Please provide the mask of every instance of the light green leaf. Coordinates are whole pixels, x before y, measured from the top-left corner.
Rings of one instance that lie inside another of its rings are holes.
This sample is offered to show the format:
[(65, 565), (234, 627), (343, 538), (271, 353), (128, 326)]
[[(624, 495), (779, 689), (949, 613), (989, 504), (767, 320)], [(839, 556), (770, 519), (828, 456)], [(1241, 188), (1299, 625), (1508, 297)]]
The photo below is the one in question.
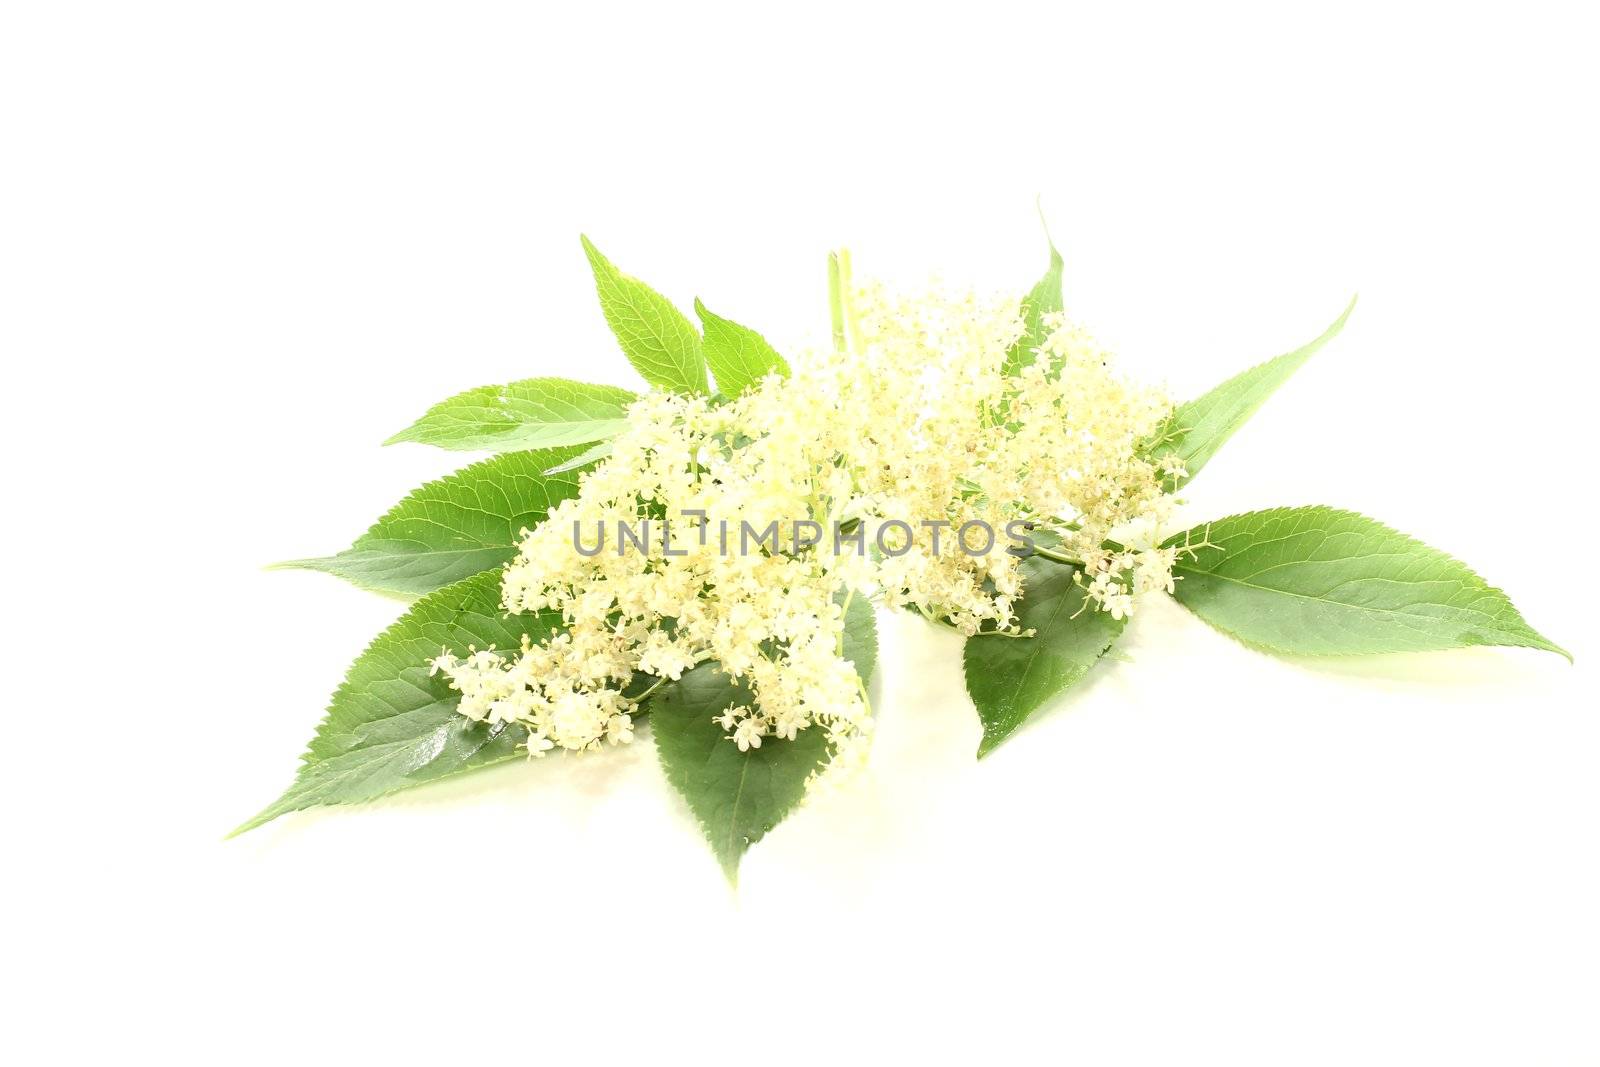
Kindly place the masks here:
[(1174, 453), (1183, 460), (1187, 473), (1173, 488), (1186, 484), (1223, 445), (1299, 367), (1341, 331), (1357, 302), (1353, 297), (1344, 312), (1318, 338), (1293, 351), (1257, 365), (1231, 378), (1202, 396), (1179, 406), (1169, 418), (1154, 452), (1158, 456)]
[(1530, 627), (1502, 591), (1492, 587), (1460, 561), (1360, 514), (1323, 507), (1276, 508), (1237, 515), (1198, 527), (1168, 543), (1202, 545), (1192, 553), (1179, 553), (1175, 598), (1209, 624), (1247, 644), (1272, 652), (1308, 656), (1437, 650), (1480, 645), (1530, 647), (1570, 656)]
[(1050, 257), (1047, 271), (1028, 293), (1023, 303), (1024, 334), (1008, 351), (1003, 367), (1005, 376), (1013, 376), (1035, 361), (1037, 348), (1042, 344), (1048, 332), (1043, 321), (1045, 314), (1062, 311), (1064, 306), (1062, 291), (1064, 261), (1046, 232)]
[(502, 616), (499, 572), (486, 572), (427, 595), (384, 632), (354, 661), (310, 744), (297, 777), (283, 796), (233, 832), (242, 833), (287, 813), (317, 806), (369, 801), (406, 788), (515, 758), (517, 745), (526, 738), (525, 728), (474, 723), (457, 714), (458, 695), (442, 676), (430, 676), (429, 664), (445, 647), (462, 656), (470, 647), (515, 649), (525, 634), (537, 643), (561, 624), (558, 614)]
[(711, 312), (696, 298), (694, 306), (704, 332), (704, 354), (720, 392), (727, 397), (736, 397), (770, 373), (776, 372), (786, 378), (791, 371), (782, 356), (757, 332)]
[(617, 269), (585, 236), (581, 240), (594, 274), (602, 310), (626, 356), (646, 381), (675, 393), (707, 393), (707, 376), (700, 338), (692, 323), (665, 298), (647, 285)]
[(1036, 636), (1015, 638), (998, 635), (980, 635), (968, 638), (963, 652), (967, 687), (984, 726), (978, 756), (989, 753), (1050, 698), (1082, 679), (1123, 630), (1126, 624), (1086, 603), (1083, 587), (1073, 580), (1079, 568), (1034, 556), (1022, 561), (1023, 595), (1015, 605), (1020, 627), (1037, 631)]
[(482, 461), (416, 489), (381, 518), (349, 548), (332, 557), (297, 560), (275, 565), (284, 568), (313, 569), (341, 577), (364, 589), (402, 598), (416, 597), (511, 560), (516, 554), (521, 531), (538, 526), (557, 502), (577, 495), (579, 476), (575, 473), (546, 475), (543, 469), (572, 458), (580, 449), (575, 447), (508, 453)]
[(543, 473), (548, 476), (558, 475), (588, 467), (609, 456), (613, 450), (613, 442), (603, 441), (582, 452), (547, 469)]
[(792, 742), (769, 736), (761, 740), (761, 747), (742, 752), (716, 720), (728, 707), (753, 703), (754, 697), (744, 685), (732, 682), (714, 663), (704, 663), (685, 673), (678, 683), (664, 688), (653, 701), (652, 731), (662, 765), (669, 782), (684, 796), (730, 881), (735, 879), (739, 861), (746, 850), (774, 828), (802, 799), (807, 779), (827, 755), (824, 732), (815, 725), (800, 731)]
[(844, 623), (843, 657), (853, 665), (864, 685), (869, 682), (876, 663), (878, 647), (874, 612), (870, 601), (861, 595), (847, 597), (842, 593), (835, 598), (846, 603)]
[(388, 439), (384, 444), (411, 441), (453, 450), (483, 450), (506, 451), (582, 444), (610, 438), (626, 427), (626, 409), (638, 396), (624, 389), (557, 378), (532, 378), (501, 385), (475, 388), (438, 403), (408, 428)]

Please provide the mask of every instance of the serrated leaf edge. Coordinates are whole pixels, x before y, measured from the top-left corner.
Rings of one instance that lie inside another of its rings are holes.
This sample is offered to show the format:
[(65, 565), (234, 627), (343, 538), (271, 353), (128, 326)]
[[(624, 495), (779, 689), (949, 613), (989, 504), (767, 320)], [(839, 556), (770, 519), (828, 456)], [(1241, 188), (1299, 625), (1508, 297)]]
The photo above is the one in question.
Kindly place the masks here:
[[(1510, 606), (1516, 617), (1543, 645), (1483, 645), (1462, 647), (1508, 648), (1521, 647), (1557, 653), (1573, 664), (1573, 656), (1567, 649), (1552, 642), (1528, 622), (1510, 596), (1501, 588), (1491, 584), (1473, 568), (1457, 557), (1375, 518), (1353, 510), (1318, 504), (1293, 506), (1283, 505), (1235, 513), (1196, 524), (1184, 533), (1205, 529), (1211, 525), (1243, 518), (1320, 509), (1333, 517), (1361, 520), (1419, 547), (1447, 562), (1460, 567), (1477, 582), (1482, 591), (1499, 595)], [(1182, 604), (1175, 594), (1170, 595), (1193, 616), (1214, 630), (1253, 650), (1287, 658), (1328, 659), (1349, 659), (1377, 655), (1412, 653), (1365, 653), (1309, 652), (1285, 649), (1268, 643), (1248, 640), (1210, 621)], [(1173, 569), (1179, 580), (1184, 569), (1181, 557)], [(1182, 533), (1164, 542), (1164, 548), (1177, 544)], [(1432, 651), (1449, 651), (1453, 649), (1413, 650), (1418, 653)], [(1213, 572), (1195, 571), (1206, 575)]]

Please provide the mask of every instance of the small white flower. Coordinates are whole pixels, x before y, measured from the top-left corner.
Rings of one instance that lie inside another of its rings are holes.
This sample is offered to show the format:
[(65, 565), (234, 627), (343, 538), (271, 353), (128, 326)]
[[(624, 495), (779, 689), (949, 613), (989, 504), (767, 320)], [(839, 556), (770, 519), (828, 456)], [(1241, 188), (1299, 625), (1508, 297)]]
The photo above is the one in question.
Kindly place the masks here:
[(634, 734), (631, 717), (625, 714), (615, 714), (607, 721), (606, 730), (607, 739), (614, 744), (630, 743), (634, 739)]
[(760, 747), (762, 735), (762, 727), (758, 720), (752, 716), (740, 721), (731, 738), (737, 745), (741, 752)]

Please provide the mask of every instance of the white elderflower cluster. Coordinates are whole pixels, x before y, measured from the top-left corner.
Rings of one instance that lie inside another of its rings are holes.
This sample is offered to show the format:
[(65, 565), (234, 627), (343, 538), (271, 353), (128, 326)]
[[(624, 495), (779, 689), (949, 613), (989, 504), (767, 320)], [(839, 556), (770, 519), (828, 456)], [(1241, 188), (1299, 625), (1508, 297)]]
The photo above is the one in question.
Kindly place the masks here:
[[(503, 605), (509, 613), (558, 612), (566, 625), (557, 636), (514, 650), (443, 654), (433, 663), (461, 693), (460, 712), (476, 720), (522, 723), (530, 730), (529, 751), (595, 748), (632, 739), (632, 712), (653, 688), (711, 660), (754, 696), (717, 719), (741, 751), (812, 728), (824, 730), (836, 763), (857, 759), (871, 726), (864, 688), (843, 653), (845, 603), (857, 596), (916, 611), (967, 632), (1017, 629), (1013, 605), (1024, 593), (1016, 545), (1037, 535), (1046, 554), (1076, 563), (1090, 604), (1122, 618), (1142, 591), (1171, 587), (1172, 550), (1159, 548), (1172, 473), (1144, 459), (1141, 449), (1171, 410), (1164, 397), (1118, 378), (1108, 353), (1060, 315), (1049, 316), (1044, 341), (1035, 351), (1015, 352), (1025, 329), (1018, 302), (939, 292), (907, 298), (872, 286), (851, 293), (848, 342), (732, 399), (653, 393), (635, 403), (609, 457), (583, 476), (578, 496), (562, 502), (522, 542), (503, 579)], [(804, 536), (796, 520), (816, 523), (820, 537)]]
[(1052, 526), (1062, 539), (1058, 552), (1081, 561), (1088, 597), (1119, 620), (1131, 612), (1134, 595), (1157, 589), (1171, 589), (1175, 549), (1159, 548), (1173, 501), (1166, 489), (1183, 470), (1175, 458), (1152, 464), (1139, 446), (1160, 431), (1172, 407), (1165, 394), (1132, 384), (1110, 372), (1114, 357), (1060, 312), (1044, 316), (1048, 332), (1036, 361), (1021, 372), (1011, 416), (1017, 431), (1005, 447), (994, 492), (1023, 503), (1035, 516), (1067, 519)]

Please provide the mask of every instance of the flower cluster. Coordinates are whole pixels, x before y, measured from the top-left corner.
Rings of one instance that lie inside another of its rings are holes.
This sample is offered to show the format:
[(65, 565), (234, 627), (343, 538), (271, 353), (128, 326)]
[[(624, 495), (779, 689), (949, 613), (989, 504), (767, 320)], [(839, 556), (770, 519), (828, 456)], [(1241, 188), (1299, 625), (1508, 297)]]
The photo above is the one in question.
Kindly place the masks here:
[[(1147, 459), (1144, 447), (1171, 409), (1163, 395), (1131, 384), (1112, 371), (1109, 353), (1061, 315), (1048, 316), (1042, 343), (1029, 348), (1019, 303), (938, 291), (909, 298), (870, 286), (851, 293), (846, 343), (807, 358), (790, 377), (770, 376), (735, 399), (653, 393), (635, 403), (609, 457), (583, 476), (578, 495), (557, 505), (538, 528), (524, 532), (518, 555), (503, 574), (503, 606), (509, 613), (558, 612), (565, 624), (556, 636), (514, 650), (443, 654), (434, 664), (461, 693), (460, 712), (474, 719), (525, 724), (529, 750), (594, 748), (632, 738), (632, 713), (644, 693), (707, 660), (746, 685), (753, 698), (718, 719), (740, 750), (816, 727), (826, 732), (835, 765), (859, 751), (871, 728), (866, 693), (843, 651), (845, 607), (853, 597), (910, 609), (967, 633), (1017, 630), (1014, 605), (1025, 592), (1014, 542), (994, 534), (1020, 526), (1048, 540), (1048, 554), (1075, 563), (1090, 603), (1121, 618), (1137, 593), (1171, 586), (1172, 550), (1159, 547), (1173, 473)], [(796, 535), (794, 519), (858, 531), (858, 541), (809, 543)], [(763, 529), (777, 521), (777, 537), (751, 551), (727, 551), (725, 529)], [(603, 539), (647, 522), (649, 532), (639, 546)]]

